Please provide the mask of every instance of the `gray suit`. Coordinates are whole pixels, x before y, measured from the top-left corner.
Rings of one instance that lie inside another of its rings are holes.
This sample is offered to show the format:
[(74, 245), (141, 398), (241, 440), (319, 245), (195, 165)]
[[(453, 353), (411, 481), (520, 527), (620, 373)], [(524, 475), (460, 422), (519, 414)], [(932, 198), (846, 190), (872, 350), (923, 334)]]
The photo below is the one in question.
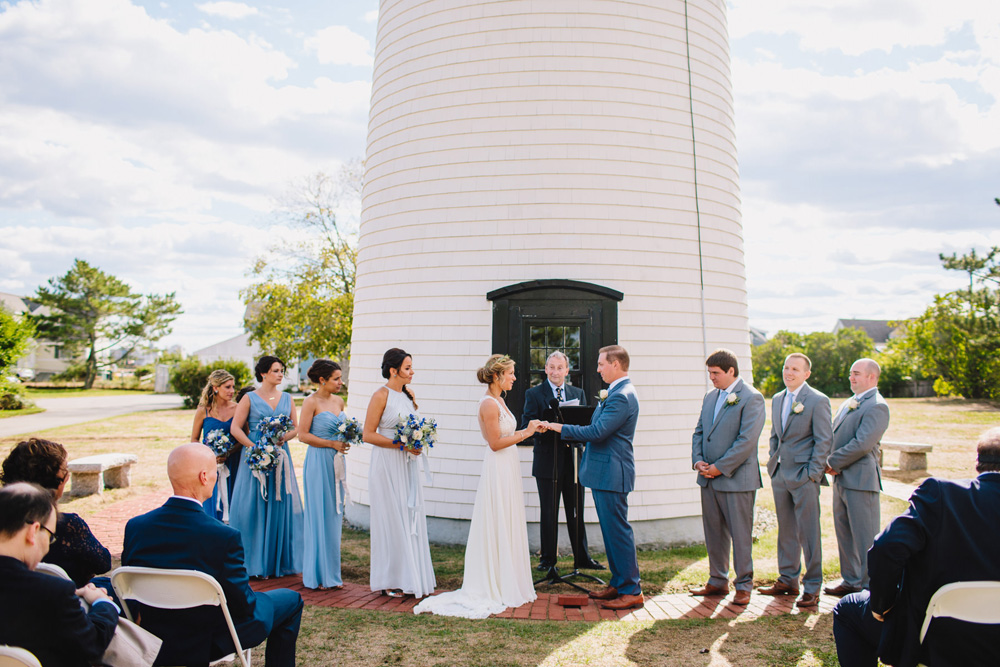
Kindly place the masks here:
[(827, 396), (803, 383), (797, 391), (784, 426), (782, 421), (788, 389), (781, 391), (772, 399), (772, 426), (769, 443), (768, 473), (772, 481), (772, 488), (778, 520), (778, 550), (779, 582), (798, 589), (802, 557), (806, 561), (802, 585), (805, 593), (818, 594), (823, 580), (819, 497), (820, 485), (826, 483), (824, 472), (832, 444), (831, 406)]
[(721, 390), (712, 390), (706, 394), (701, 413), (692, 440), (692, 464), (702, 461), (716, 466), (722, 474), (710, 480), (699, 474), (696, 481), (701, 487), (702, 516), (710, 567), (709, 584), (720, 587), (728, 586), (729, 554), (732, 546), (736, 590), (751, 591), (753, 582), (752, 539), (753, 510), (756, 490), (762, 486), (757, 453), (758, 442), (765, 422), (765, 406), (763, 396), (739, 378), (732, 389), (739, 402), (721, 407), (716, 420), (715, 409)]
[(876, 389), (863, 396), (855, 410), (849, 410), (845, 400), (834, 421), (832, 451), (828, 459), (828, 466), (839, 473), (833, 476), (833, 510), (842, 578), (845, 584), (857, 588), (868, 587), (867, 553), (880, 529), (880, 499), (881, 483), (879, 457), (879, 443), (889, 424), (889, 410), (886, 402)]

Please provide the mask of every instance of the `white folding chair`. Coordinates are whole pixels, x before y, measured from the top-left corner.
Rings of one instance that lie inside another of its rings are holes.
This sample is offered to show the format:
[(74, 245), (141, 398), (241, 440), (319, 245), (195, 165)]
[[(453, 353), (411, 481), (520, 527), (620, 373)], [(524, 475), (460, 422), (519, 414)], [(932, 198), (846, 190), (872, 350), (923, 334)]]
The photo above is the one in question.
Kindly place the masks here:
[(921, 645), (933, 617), (948, 617), (968, 622), (984, 624), (1000, 624), (1000, 581), (964, 581), (944, 585), (935, 592), (928, 605), (919, 637)]
[(123, 566), (111, 573), (111, 581), (127, 618), (133, 620), (125, 600), (135, 600), (143, 604), (162, 609), (178, 610), (207, 605), (219, 606), (227, 623), (236, 652), (212, 663), (214, 665), (239, 660), (243, 667), (251, 667), (251, 649), (243, 650), (226, 602), (225, 594), (217, 581), (207, 574), (194, 570), (149, 568), (145, 567)]
[(46, 574), (67, 580), (72, 581), (71, 577), (68, 574), (61, 566), (49, 563), (40, 562), (36, 567), (35, 570)]
[(4, 645), (0, 645), (0, 667), (42, 667), (40, 661), (29, 651), (22, 648)]

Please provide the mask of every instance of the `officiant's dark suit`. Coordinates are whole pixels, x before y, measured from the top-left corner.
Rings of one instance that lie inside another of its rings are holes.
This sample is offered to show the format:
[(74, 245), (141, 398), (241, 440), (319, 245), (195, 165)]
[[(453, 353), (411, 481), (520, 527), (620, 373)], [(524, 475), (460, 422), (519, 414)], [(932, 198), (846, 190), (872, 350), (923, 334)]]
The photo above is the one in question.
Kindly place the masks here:
[[(932, 621), (921, 648), (919, 634), (930, 598), (943, 585), (960, 581), (1000, 581), (1000, 471), (1000, 429), (994, 429), (993, 464), (975, 479), (950, 481), (928, 478), (912, 494), (909, 508), (878, 535), (867, 555), (871, 589), (848, 595), (839, 602), (834, 612), (834, 630), (840, 663), (846, 667), (876, 666), (876, 654), (886, 663), (899, 667), (912, 667), (920, 662), (934, 666), (996, 665), (1000, 659), (1000, 625), (978, 625), (937, 617)], [(885, 617), (881, 623), (872, 616), (873, 611)], [(984, 470), (982, 447), (979, 470)]]
[[(295, 647), (301, 618), (302, 598), (297, 592), (286, 589), (257, 593), (250, 588), (244, 561), (244, 553), (240, 532), (207, 515), (200, 503), (192, 499), (173, 496), (160, 508), (129, 520), (125, 529), (122, 565), (195, 570), (211, 575), (220, 583), (243, 648), (253, 647), (267, 639), (265, 666), (290, 666), (295, 665)], [(164, 642), (155, 664), (205, 664), (233, 651), (229, 630), (218, 608), (210, 607), (172, 611), (143, 607), (141, 612), (142, 626), (160, 637)]]
[[(576, 538), (577, 528), (576, 508), (582, 508), (584, 503), (584, 487), (580, 484), (577, 495), (573, 493), (573, 459), (570, 445), (563, 443), (558, 448), (558, 476), (555, 475), (554, 451), (558, 437), (554, 432), (534, 434), (532, 474), (536, 479), (539, 496), (541, 556), (539, 569), (547, 569), (555, 565), (557, 556), (559, 498), (562, 497), (570, 540), (574, 547), (575, 567), (590, 567), (591, 560), (588, 554), (586, 531), (584, 530), (578, 543)], [(522, 420), (522, 429), (533, 419), (541, 419), (555, 397), (549, 380), (545, 380), (526, 391)], [(584, 391), (580, 388), (563, 383), (564, 401), (576, 399), (583, 405), (587, 404)], [(557, 488), (553, 483), (554, 477), (557, 481)]]

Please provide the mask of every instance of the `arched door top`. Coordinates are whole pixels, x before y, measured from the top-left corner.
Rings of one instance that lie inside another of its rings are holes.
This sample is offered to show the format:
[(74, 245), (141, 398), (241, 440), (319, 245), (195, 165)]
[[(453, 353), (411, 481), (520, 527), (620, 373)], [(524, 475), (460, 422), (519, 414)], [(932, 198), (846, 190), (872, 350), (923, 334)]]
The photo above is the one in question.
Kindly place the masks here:
[[(494, 301), (519, 295), (530, 296), (526, 293), (542, 290), (560, 290), (584, 292), (593, 294), (616, 301), (622, 301), (624, 294), (616, 290), (600, 285), (564, 279), (544, 279), (527, 281), (499, 288), (487, 293), (487, 300)], [(569, 293), (563, 298), (575, 298)]]

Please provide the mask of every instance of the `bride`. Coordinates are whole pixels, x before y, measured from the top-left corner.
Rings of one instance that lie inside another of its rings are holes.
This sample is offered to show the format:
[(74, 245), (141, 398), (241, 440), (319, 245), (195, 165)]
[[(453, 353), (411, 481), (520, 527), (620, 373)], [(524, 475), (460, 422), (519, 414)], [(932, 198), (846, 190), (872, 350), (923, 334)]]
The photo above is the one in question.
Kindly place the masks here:
[(516, 607), (536, 599), (531, 575), (519, 457), (516, 445), (542, 429), (540, 421), (532, 420), (526, 429), (516, 431), (516, 419), (503, 402), (500, 394), (511, 389), (515, 380), (514, 363), (507, 355), (492, 355), (477, 373), (477, 379), (488, 386), (487, 394), (481, 399), (479, 406), (479, 424), (483, 436), (489, 446), (486, 451), (475, 502), (465, 556), (463, 585), (461, 589), (427, 598), (414, 608), (415, 613), (431, 612), (441, 615), (469, 618), (484, 618), (510, 607)]

